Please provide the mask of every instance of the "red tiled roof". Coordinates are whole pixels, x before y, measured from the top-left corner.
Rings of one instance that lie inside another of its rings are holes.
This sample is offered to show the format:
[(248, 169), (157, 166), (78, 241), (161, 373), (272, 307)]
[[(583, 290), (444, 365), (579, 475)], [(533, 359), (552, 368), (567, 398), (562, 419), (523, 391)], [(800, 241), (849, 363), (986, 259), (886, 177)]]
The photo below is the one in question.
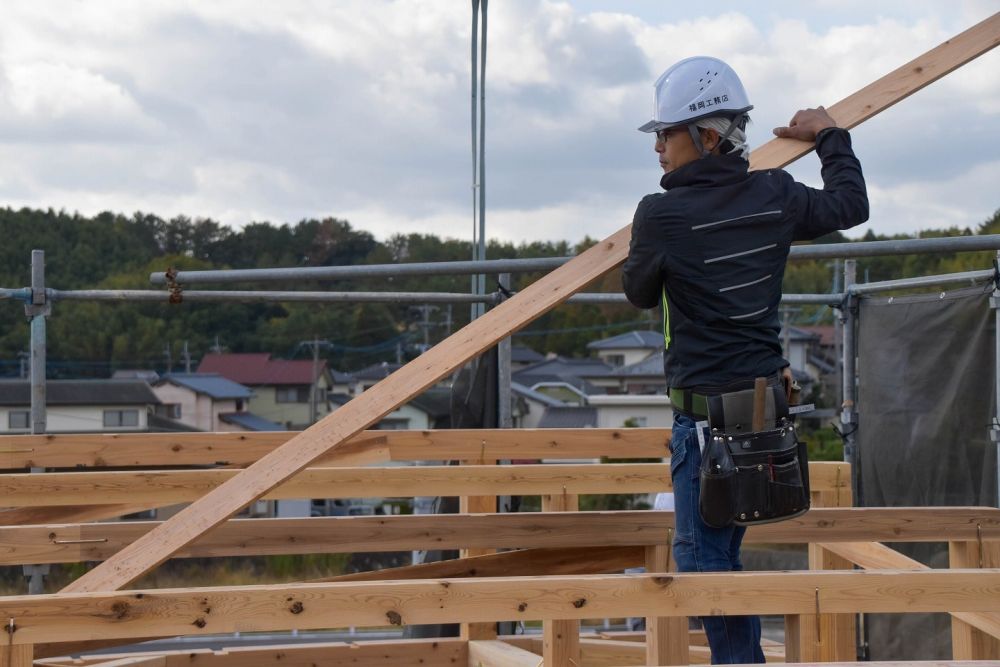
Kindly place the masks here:
[[(211, 353), (204, 356), (198, 368), (198, 373), (216, 373), (235, 382), (249, 386), (272, 385), (308, 385), (314, 382), (312, 360), (283, 360), (271, 359), (269, 353), (242, 353), (220, 354)], [(326, 369), (326, 362), (321, 360), (319, 369), (321, 373)]]

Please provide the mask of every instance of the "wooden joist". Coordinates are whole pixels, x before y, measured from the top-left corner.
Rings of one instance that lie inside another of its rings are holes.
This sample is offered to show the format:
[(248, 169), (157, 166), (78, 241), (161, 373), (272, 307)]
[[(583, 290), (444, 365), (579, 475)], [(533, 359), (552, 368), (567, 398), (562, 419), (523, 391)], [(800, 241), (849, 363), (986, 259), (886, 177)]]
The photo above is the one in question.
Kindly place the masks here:
[[(642, 493), (669, 491), (672, 487), (668, 463), (627, 463), (623, 464), (566, 464), (499, 466), (431, 466), (376, 468), (308, 468), (266, 494), (266, 499), (389, 497), (410, 497), (418, 495), (454, 496), (474, 491), (496, 495), (538, 495), (564, 492), (571, 494)], [(105, 518), (161, 506), (189, 502), (240, 474), (237, 469), (200, 470), (59, 472), (39, 474), (16, 473), (0, 474), (0, 495), (6, 503), (21, 509), (0, 513), (0, 525), (15, 525), (16, 518), (21, 523), (64, 523)], [(819, 462), (810, 464), (811, 483), (815, 490), (843, 488), (850, 481), (844, 463)], [(80, 505), (85, 502), (116, 505), (102, 512), (98, 504)], [(492, 511), (496, 505), (487, 503), (482, 509)], [(57, 513), (44, 508), (65, 508)], [(45, 521), (46, 512), (55, 516)]]
[[(295, 474), (332, 449), (339, 446), (474, 357), (503, 340), (625, 261), (631, 229), (627, 225), (485, 314), (263, 458), (115, 556), (69, 585), (67, 591), (115, 590), (130, 583), (165, 560), (174, 553)], [(1000, 43), (1000, 13), (961, 34), (831, 107), (832, 115), (841, 126), (853, 127)], [(813, 148), (810, 143), (784, 139), (770, 142), (753, 154), (751, 165), (758, 169), (784, 166)]]
[[(309, 468), (264, 495), (270, 499), (447, 496), (489, 493), (493, 495), (538, 495), (558, 492), (599, 494), (612, 493), (650, 493), (671, 489), (669, 465), (660, 463), (615, 464), (476, 466), (415, 466), (380, 468)], [(190, 502), (236, 478), (242, 471), (219, 469), (211, 470), (21, 474), (0, 475), (0, 495), (5, 503), (16, 507), (73, 506), (82, 502), (120, 504), (129, 500), (160, 505)]]
[(350, 642), (327, 642), (231, 647), (219, 650), (205, 649), (176, 650), (153, 653), (132, 653), (115, 656), (90, 656), (46, 661), (53, 667), (107, 667), (105, 662), (115, 659), (162, 659), (164, 667), (253, 667), (259, 665), (279, 665), (283, 667), (396, 667), (402, 665), (419, 665), (423, 667), (466, 667), (468, 651), (464, 641), (445, 639), (381, 640)]
[[(657, 511), (427, 515), (349, 517), (322, 517), (299, 519), (238, 519), (229, 521), (177, 553), (176, 557), (215, 557), (323, 553), (406, 551), (414, 549), (517, 548), (549, 549), (591, 547), (652, 546), (666, 544), (673, 521), (673, 512)], [(745, 543), (855, 542), (861, 539), (904, 542), (1000, 539), (1000, 509), (975, 507), (971, 508), (817, 508), (788, 521), (752, 527), (746, 534)], [(160, 525), (156, 522), (131, 522), (0, 527), (0, 565), (101, 561)]]
[[(391, 461), (477, 460), (490, 459), (573, 459), (611, 457), (621, 459), (661, 458), (668, 456), (669, 428), (594, 429), (476, 429), (365, 431), (317, 460), (316, 465), (347, 466)], [(150, 468), (165, 466), (213, 466), (246, 467), (285, 443), (299, 432), (252, 432), (243, 433), (54, 434), (0, 436), (0, 469), (137, 467)]]
[(672, 574), (515, 577), (259, 586), (223, 588), (174, 589), (8, 597), (0, 600), (0, 617), (14, 620), (13, 644), (178, 634), (190, 635), (277, 630), (465, 622), (726, 614), (812, 614), (817, 610), (817, 588), (821, 613), (889, 612), (1000, 611), (1000, 570), (935, 570), (927, 571), (878, 571)]

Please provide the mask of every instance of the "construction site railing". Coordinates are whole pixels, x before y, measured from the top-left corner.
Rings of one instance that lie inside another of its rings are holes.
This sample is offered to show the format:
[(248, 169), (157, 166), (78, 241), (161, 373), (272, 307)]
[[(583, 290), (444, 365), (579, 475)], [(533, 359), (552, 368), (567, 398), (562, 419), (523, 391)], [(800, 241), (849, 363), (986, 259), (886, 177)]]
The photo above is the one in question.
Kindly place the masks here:
[[(683, 664), (708, 657), (704, 646), (691, 646), (684, 616), (711, 613), (774, 613), (786, 615), (786, 647), (766, 646), (769, 657), (793, 660), (854, 658), (854, 613), (865, 611), (954, 611), (955, 656), (983, 656), (984, 637), (1000, 637), (999, 609), (1000, 571), (991, 569), (1000, 534), (1000, 510), (991, 508), (852, 508), (847, 465), (835, 462), (811, 464), (814, 509), (800, 518), (748, 530), (747, 543), (809, 544), (810, 568), (825, 572), (675, 575), (669, 546), (673, 523), (672, 511), (577, 512), (579, 494), (662, 491), (670, 488), (668, 463), (481, 465), (486, 459), (542, 455), (546, 459), (613, 456), (666, 458), (667, 429), (365, 432), (344, 456), (368, 463), (427, 458), (475, 460), (474, 467), (309, 468), (288, 483), (288, 492), (326, 498), (332, 489), (353, 495), (475, 494), (480, 497), (523, 492), (543, 495), (543, 513), (493, 514), (495, 504), (475, 514), (419, 516), (319, 517), (308, 519), (232, 519), (175, 555), (179, 558), (463, 548), (474, 554), (499, 549), (518, 550), (337, 577), (301, 584), (3, 598), (0, 611), (16, 621), (10, 646), (33, 658), (62, 654), (84, 639), (116, 643), (144, 638), (254, 630), (282, 631), (344, 626), (456, 622), (467, 624), (466, 642), (448, 648), (472, 654), (529, 650), (482, 632), (499, 620), (541, 620), (543, 653), (643, 652), (651, 664)], [(125, 499), (147, 507), (199, 496), (214, 476), (235, 474), (226, 468), (216, 470), (116, 471), (0, 475), (0, 486), (12, 512), (56, 510), (95, 500), (114, 513)], [(133, 465), (160, 466), (166, 452), (187, 453), (192, 464), (203, 463), (213, 437), (268, 452), (293, 434), (175, 434), (20, 436), (0, 439), (0, 444), (20, 466), (26, 454), (57, 462), (117, 463), (130, 447)], [(0, 565), (100, 561), (159, 524), (155, 522), (73, 523), (37, 522), (0, 527)], [(626, 647), (579, 638), (579, 619), (647, 615), (646, 642)], [(957, 571), (929, 571), (879, 543), (949, 541)], [(643, 565), (651, 575), (609, 575)], [(761, 586), (775, 586), (767, 600), (760, 600)], [(878, 572), (852, 572), (855, 565)]]

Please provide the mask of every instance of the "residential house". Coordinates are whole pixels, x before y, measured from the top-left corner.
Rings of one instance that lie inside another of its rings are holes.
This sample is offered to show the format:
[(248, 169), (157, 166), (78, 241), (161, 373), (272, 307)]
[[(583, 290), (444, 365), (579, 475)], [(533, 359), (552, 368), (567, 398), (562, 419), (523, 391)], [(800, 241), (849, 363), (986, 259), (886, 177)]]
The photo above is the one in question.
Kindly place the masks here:
[(588, 349), (609, 366), (616, 367), (627, 366), (641, 362), (655, 353), (664, 349), (664, 337), (662, 332), (644, 331), (631, 331), (616, 336), (592, 342), (587, 345)]
[(544, 393), (532, 389), (517, 382), (511, 382), (511, 397), (512, 407), (511, 414), (514, 428), (536, 428), (541, 427), (541, 421), (548, 408), (556, 408), (567, 407), (565, 403)]
[(607, 374), (609, 378), (615, 378), (619, 384), (617, 391), (608, 391), (608, 393), (629, 394), (666, 394), (666, 382), (663, 364), (663, 351), (659, 350), (638, 362), (616, 368)]
[(215, 373), (171, 373), (164, 376), (153, 385), (153, 390), (162, 403), (157, 407), (156, 414), (202, 431), (222, 432), (229, 431), (264, 431), (285, 430), (284, 426), (262, 418), (249, 412), (248, 405), (253, 393), (250, 388)]
[(252, 389), (251, 409), (254, 414), (268, 421), (284, 425), (288, 430), (300, 430), (308, 426), (332, 410), (326, 396), (333, 386), (333, 378), (324, 359), (317, 364), (310, 360), (290, 360), (272, 359), (269, 353), (213, 353), (205, 355), (198, 368), (198, 373), (217, 373), (223, 377)]
[(539, 362), (545, 360), (545, 356), (534, 350), (524, 345), (511, 345), (511, 370), (515, 372), (529, 366)]
[(609, 376), (613, 368), (600, 359), (576, 359), (557, 356), (534, 364), (512, 374), (512, 381), (532, 390), (540, 392), (565, 403), (580, 405), (586, 404), (586, 396), (618, 390), (618, 380)]
[(355, 372), (351, 373), (350, 391), (349, 392), (352, 396), (356, 396), (387, 377), (403, 366), (403, 364), (387, 362), (383, 361), (369, 366)]
[[(385, 416), (371, 428), (381, 430), (423, 430), (449, 428), (451, 417), (449, 389), (436, 387), (427, 390), (396, 409)], [(335, 410), (350, 401), (354, 397), (344, 394), (330, 394), (330, 401)]]
[(588, 397), (588, 405), (596, 411), (596, 424), (598, 428), (649, 427), (670, 427), (673, 422), (673, 411), (668, 396), (660, 392), (660, 394), (641, 394), (597, 395)]
[[(149, 430), (149, 414), (160, 402), (146, 382), (137, 380), (48, 380), (46, 384), (46, 433), (117, 432), (143, 432)], [(31, 429), (30, 409), (31, 403), (31, 386), (26, 380), (0, 381), (0, 433), (28, 433)]]

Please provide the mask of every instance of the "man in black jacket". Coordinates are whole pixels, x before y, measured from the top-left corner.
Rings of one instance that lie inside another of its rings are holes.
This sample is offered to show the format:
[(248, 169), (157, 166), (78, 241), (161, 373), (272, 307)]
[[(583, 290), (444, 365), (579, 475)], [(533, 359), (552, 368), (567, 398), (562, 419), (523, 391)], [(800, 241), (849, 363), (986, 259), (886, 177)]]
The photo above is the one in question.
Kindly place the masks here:
[[(779, 383), (788, 372), (779, 338), (779, 307), (782, 280), (790, 244), (854, 226), (868, 220), (868, 203), (863, 176), (847, 131), (839, 128), (822, 107), (797, 112), (788, 127), (775, 129), (775, 135), (814, 142), (822, 164), (823, 190), (805, 187), (781, 169), (749, 172), (745, 130), (751, 105), (735, 72), (719, 59), (699, 57), (681, 61), (666, 71), (656, 83), (654, 119), (639, 129), (657, 134), (655, 148), (664, 173), (660, 183), (664, 192), (643, 197), (635, 213), (629, 256), (623, 268), (623, 288), (631, 303), (641, 308), (663, 307), (665, 343), (664, 368), (675, 416), (670, 449), (676, 513), (674, 555), (679, 571), (725, 571), (742, 569), (739, 553), (744, 527), (712, 528), (699, 517), (699, 470), (709, 396), (752, 388), (757, 376)], [(760, 625), (757, 616), (703, 617), (715, 664), (765, 662), (759, 645)]]

